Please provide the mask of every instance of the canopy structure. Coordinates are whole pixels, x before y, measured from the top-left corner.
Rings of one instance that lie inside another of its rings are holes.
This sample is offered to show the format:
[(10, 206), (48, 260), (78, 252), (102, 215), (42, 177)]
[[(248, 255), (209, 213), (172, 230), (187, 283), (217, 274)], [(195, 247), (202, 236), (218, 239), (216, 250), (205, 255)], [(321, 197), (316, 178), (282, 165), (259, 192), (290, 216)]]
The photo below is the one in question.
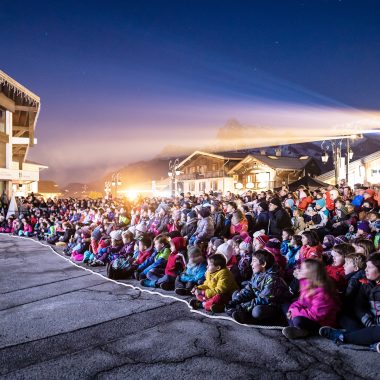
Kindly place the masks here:
[[(321, 181), (315, 178), (309, 177), (311, 176), (306, 175), (298, 180), (289, 184), (288, 186), (290, 191), (294, 191), (298, 189), (300, 186), (304, 186), (312, 190), (321, 187), (326, 187), (330, 186), (329, 184)], [(275, 190), (279, 190), (282, 188), (280, 187), (276, 188), (275, 189)]]

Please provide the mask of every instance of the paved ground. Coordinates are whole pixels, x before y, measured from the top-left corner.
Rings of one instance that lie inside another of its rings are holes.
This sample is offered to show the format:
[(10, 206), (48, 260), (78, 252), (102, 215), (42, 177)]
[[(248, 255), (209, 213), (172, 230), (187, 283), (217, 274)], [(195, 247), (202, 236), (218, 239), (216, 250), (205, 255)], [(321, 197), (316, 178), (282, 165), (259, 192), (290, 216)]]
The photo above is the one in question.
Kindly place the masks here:
[[(280, 331), (246, 327), (227, 320), (213, 319), (191, 312), (185, 303), (172, 299), (131, 289), (74, 266), (50, 250), (31, 240), (0, 236), (0, 377), (6, 379), (74, 379), (78, 378), (183, 379), (242, 379), (246, 378), (253, 379), (380, 379), (380, 356), (363, 348), (350, 346), (337, 347), (333, 343), (317, 338), (291, 342), (282, 336)], [(104, 268), (96, 268), (97, 273), (104, 273)]]

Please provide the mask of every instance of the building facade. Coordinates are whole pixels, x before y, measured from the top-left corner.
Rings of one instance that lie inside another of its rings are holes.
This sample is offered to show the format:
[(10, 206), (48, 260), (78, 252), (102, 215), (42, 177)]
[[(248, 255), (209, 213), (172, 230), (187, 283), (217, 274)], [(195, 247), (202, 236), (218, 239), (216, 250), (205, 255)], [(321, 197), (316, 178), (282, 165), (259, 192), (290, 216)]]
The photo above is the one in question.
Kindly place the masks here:
[[(376, 185), (380, 185), (380, 150), (371, 154), (349, 163), (348, 172), (348, 185), (352, 187), (356, 184), (363, 184), (367, 186)], [(335, 186), (335, 170), (331, 170), (317, 177), (322, 181), (330, 184)], [(340, 176), (339, 180), (345, 180), (346, 172), (346, 167), (345, 162), (346, 161), (342, 160), (340, 170), (339, 169)]]
[(0, 70), (0, 194), (6, 194), (9, 199), (13, 194), (17, 196), (21, 195), (25, 195), (30, 192), (38, 192), (39, 173), (41, 169), (47, 168), (47, 166), (31, 162), (26, 160), (29, 148), (34, 146), (38, 141), (34, 136), (40, 108), (40, 98)]
[(205, 192), (216, 191), (224, 193), (228, 191), (235, 192), (243, 192), (247, 190), (258, 191), (263, 191), (287, 184), (295, 181), (306, 175), (313, 176), (320, 175), (320, 170), (317, 164), (313, 158), (306, 156), (298, 158), (294, 157), (274, 156), (236, 153), (234, 156), (230, 153), (225, 156), (220, 154), (214, 154), (198, 151), (196, 151), (178, 164), (177, 169), (180, 173), (176, 178), (175, 188), (177, 193), (184, 192), (189, 192), (196, 195)]
[(178, 194), (182, 192), (186, 193), (189, 192), (193, 194), (199, 194), (212, 191), (217, 191), (221, 192), (234, 191), (234, 179), (227, 174), (229, 170), (244, 158), (240, 155), (235, 157), (231, 155), (226, 156), (218, 154), (207, 153), (207, 152), (196, 151), (179, 163), (176, 169), (181, 172), (176, 178), (175, 188)]
[(320, 174), (320, 170), (317, 164), (313, 158), (307, 156), (299, 157), (271, 156), (255, 154), (248, 155), (227, 173), (234, 177), (235, 189), (241, 190), (264, 191), (294, 182), (306, 175), (313, 176)]

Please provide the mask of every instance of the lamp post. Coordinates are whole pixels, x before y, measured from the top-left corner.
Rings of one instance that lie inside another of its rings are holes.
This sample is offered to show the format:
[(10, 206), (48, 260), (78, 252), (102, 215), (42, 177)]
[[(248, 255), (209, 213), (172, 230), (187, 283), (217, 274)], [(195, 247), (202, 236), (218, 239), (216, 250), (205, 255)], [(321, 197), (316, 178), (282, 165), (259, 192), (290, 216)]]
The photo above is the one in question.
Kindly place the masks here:
[(106, 180), (104, 189), (105, 193), (105, 197), (108, 201), (109, 197), (109, 196), (111, 192), (111, 182), (109, 181), (107, 181)]
[(171, 181), (171, 193), (172, 197), (175, 197), (176, 193), (176, 179), (181, 173), (181, 171), (177, 170), (177, 167), (179, 163), (179, 159), (177, 157), (174, 161), (170, 160), (169, 163), (169, 167), (168, 176), (170, 177)]
[[(342, 151), (342, 143), (344, 138), (342, 137), (339, 142), (336, 140), (330, 140), (330, 147), (327, 142), (326, 147), (325, 144), (326, 140), (321, 143), (321, 147), (323, 151), (321, 159), (324, 164), (328, 163), (329, 156), (328, 151), (331, 147), (334, 166), (335, 174), (335, 183), (337, 186), (339, 182)], [(350, 146), (350, 139), (354, 139), (358, 137), (357, 135), (345, 136), (346, 143), (345, 166), (345, 178), (346, 184), (348, 184), (349, 172), (349, 163), (351, 159), (352, 161), (353, 156), (353, 152)]]
[(115, 200), (117, 197), (117, 192), (118, 186), (122, 185), (121, 184), (120, 177), (120, 172), (116, 172), (112, 174), (111, 184), (115, 187)]

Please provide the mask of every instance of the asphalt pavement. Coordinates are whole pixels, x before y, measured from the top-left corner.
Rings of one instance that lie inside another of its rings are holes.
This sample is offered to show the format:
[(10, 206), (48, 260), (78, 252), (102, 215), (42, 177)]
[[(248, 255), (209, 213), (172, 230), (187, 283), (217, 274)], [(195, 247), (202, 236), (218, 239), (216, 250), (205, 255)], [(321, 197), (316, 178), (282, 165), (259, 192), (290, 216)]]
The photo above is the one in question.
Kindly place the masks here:
[[(161, 291), (162, 295), (139, 290), (137, 281), (112, 282), (105, 277), (105, 268), (91, 268), (75, 266), (66, 258), (33, 240), (1, 235), (0, 240), (0, 379), (9, 379), (192, 379), (380, 379), (380, 355), (358, 346), (337, 346), (333, 343), (318, 337), (294, 341), (287, 340), (278, 329), (246, 327), (221, 317), (191, 312), (184, 297), (165, 297), (174, 293)], [(133, 285), (135, 289), (124, 284)]]

